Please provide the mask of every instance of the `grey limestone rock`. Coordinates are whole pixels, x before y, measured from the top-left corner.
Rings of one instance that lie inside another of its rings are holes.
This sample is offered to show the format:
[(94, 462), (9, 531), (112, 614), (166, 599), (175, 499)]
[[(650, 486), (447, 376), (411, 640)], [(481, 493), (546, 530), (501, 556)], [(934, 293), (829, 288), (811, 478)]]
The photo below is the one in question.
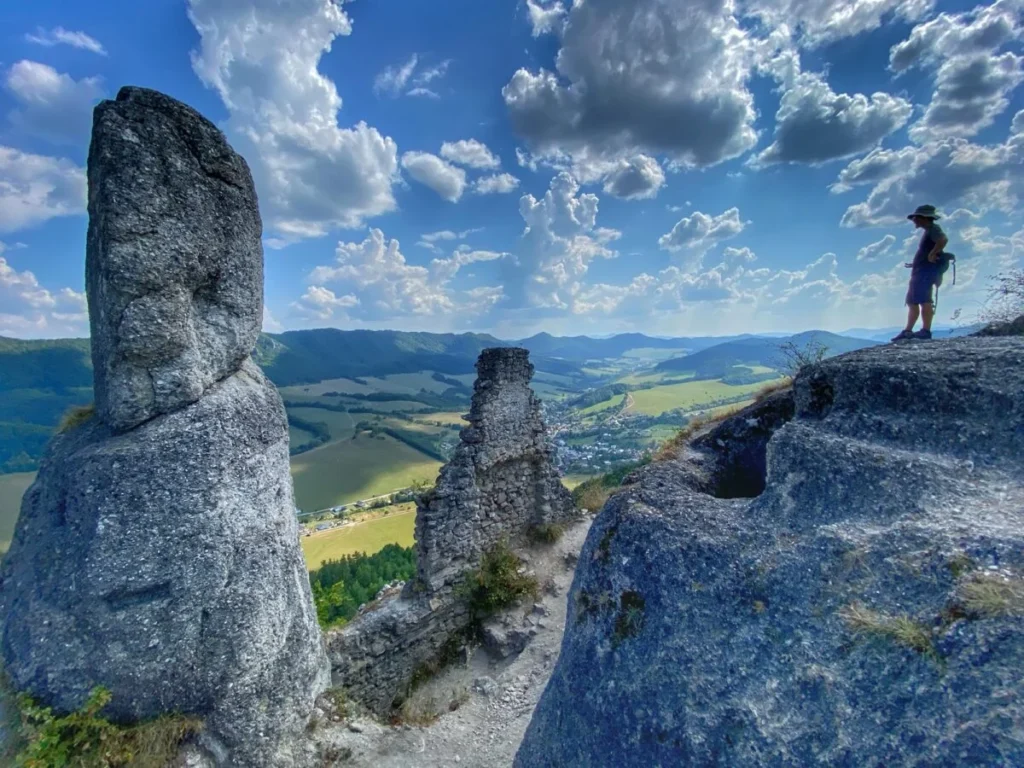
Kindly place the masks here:
[[(766, 489), (755, 499), (719, 499), (694, 489), (682, 460), (659, 463), (609, 502), (590, 530), (570, 594), (568, 624), (557, 668), (541, 698), (514, 764), (520, 768), (555, 766), (913, 766), (1024, 765), (1024, 466), (1024, 339), (968, 338), (933, 343), (869, 348), (825, 361), (799, 377), (795, 385), (796, 416), (768, 442)], [(989, 588), (987, 603), (971, 596), (976, 585)]]
[(561, 523), (578, 515), (569, 491), (563, 486), (552, 461), (552, 448), (548, 442), (539, 401), (529, 386), (534, 369), (524, 348), (503, 347), (485, 349), (479, 357), (468, 426), (464, 428), (452, 459), (442, 469), (433, 492), (419, 502), (416, 520), (416, 537), (418, 544), (418, 577), (420, 586), (430, 591), (448, 590), (460, 574), (475, 564), (481, 553), (502, 539), (521, 538), (530, 526)]
[[(125, 723), (174, 711), (199, 717), (206, 723), (198, 745), (207, 762), (219, 766), (284, 766), (318, 695), (329, 684), (329, 668), (299, 544), (289, 467), (288, 425), (281, 397), (248, 356), (259, 321), (261, 259), (258, 216), (248, 172), (214, 128), (184, 106), (152, 92), (124, 88), (118, 102), (99, 105), (90, 159), (90, 306), (93, 312), (95, 376), (100, 405), (94, 418), (55, 437), (25, 498), (11, 548), (3, 562), (0, 607), (3, 658), (14, 685), (62, 712), (80, 707), (92, 687), (101, 685), (113, 692), (108, 714)], [(155, 383), (179, 382), (163, 391)]]
[(116, 430), (128, 429), (152, 417), (197, 401), (210, 386), (238, 369), (251, 352), (261, 329), (263, 276), (261, 225), (254, 186), (245, 160), (233, 151), (218, 128), (192, 109), (156, 91), (125, 86), (114, 101), (104, 101), (96, 107), (88, 162), (89, 208), (86, 271), (97, 408), (105, 421)]

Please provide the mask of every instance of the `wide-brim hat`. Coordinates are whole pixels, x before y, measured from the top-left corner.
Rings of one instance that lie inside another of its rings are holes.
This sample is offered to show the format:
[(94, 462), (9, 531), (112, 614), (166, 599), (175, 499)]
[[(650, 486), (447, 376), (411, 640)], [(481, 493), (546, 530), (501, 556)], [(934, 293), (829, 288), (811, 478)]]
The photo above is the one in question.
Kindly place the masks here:
[(929, 205), (922, 205), (917, 207), (914, 213), (907, 216), (908, 219), (912, 219), (916, 217), (922, 217), (934, 219), (940, 219), (941, 215), (936, 210), (935, 206)]

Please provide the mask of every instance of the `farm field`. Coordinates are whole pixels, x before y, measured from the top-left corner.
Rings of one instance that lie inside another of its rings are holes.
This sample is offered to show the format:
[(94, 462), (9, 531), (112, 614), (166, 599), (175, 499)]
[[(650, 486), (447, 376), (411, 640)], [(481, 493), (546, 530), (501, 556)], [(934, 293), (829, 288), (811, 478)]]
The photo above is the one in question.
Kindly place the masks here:
[(570, 490), (572, 490), (584, 482), (597, 475), (581, 474), (573, 474), (571, 475), (567, 475), (562, 478), (563, 485)]
[(391, 542), (410, 547), (414, 542), (415, 504), (396, 505), (392, 514), (379, 516), (373, 519), (348, 525), (302, 538), (301, 543), (308, 570), (314, 570), (320, 567), (324, 561), (360, 552), (372, 555)]
[(411, 416), (415, 421), (430, 424), (434, 421), (461, 427), (467, 426), (468, 422), (462, 419), (463, 412), (453, 411), (436, 412), (419, 414)]
[(624, 402), (626, 395), (614, 395), (613, 397), (590, 406), (579, 411), (580, 416), (586, 416), (598, 413), (613, 408), (620, 407)]
[(291, 463), (296, 505), (303, 511), (315, 511), (408, 487), (416, 480), (425, 480), (433, 484), (441, 464), (407, 445), (384, 435), (374, 438), (365, 433), (349, 440), (335, 441), (293, 457)]
[[(764, 387), (768, 382), (740, 385), (729, 385), (716, 381), (696, 381), (660, 386), (645, 390), (638, 390), (631, 393), (634, 401), (631, 412), (654, 416), (679, 408), (690, 410), (698, 408), (703, 404), (725, 399), (738, 397), (756, 392)], [(612, 397), (612, 402), (619, 399)]]
[(36, 476), (35, 472), (0, 474), (0, 554), (6, 553), (10, 545), (20, 510), (22, 496)]
[(623, 357), (627, 358), (654, 362), (658, 362), (676, 357), (681, 357), (688, 353), (685, 348), (666, 349), (668, 348), (635, 348), (624, 352)]
[(287, 413), (303, 420), (311, 422), (321, 422), (326, 424), (331, 434), (331, 440), (350, 439), (354, 433), (355, 421), (351, 415), (347, 413), (309, 407), (311, 408), (289, 408)]
[(342, 378), (343, 379), (331, 379), (309, 384), (296, 385), (281, 387), (280, 391), (284, 399), (291, 399), (295, 397), (319, 397), (328, 392), (339, 392), (345, 394), (368, 394), (375, 391), (373, 387)]
[(292, 447), (298, 446), (308, 442), (314, 438), (313, 434), (305, 430), (289, 424), (289, 440)]

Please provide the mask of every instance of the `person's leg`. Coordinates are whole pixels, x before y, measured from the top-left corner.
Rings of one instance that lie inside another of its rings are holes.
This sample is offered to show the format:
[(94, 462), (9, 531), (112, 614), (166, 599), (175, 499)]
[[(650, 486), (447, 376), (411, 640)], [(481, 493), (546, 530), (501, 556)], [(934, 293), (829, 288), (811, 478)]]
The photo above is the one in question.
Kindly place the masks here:
[(921, 305), (921, 310), (922, 326), (923, 330), (930, 332), (933, 318), (934, 316), (934, 307), (933, 303), (929, 302)]
[(912, 332), (917, 321), (921, 313), (921, 305), (915, 304), (908, 304), (908, 312), (907, 323), (905, 329), (908, 332)]

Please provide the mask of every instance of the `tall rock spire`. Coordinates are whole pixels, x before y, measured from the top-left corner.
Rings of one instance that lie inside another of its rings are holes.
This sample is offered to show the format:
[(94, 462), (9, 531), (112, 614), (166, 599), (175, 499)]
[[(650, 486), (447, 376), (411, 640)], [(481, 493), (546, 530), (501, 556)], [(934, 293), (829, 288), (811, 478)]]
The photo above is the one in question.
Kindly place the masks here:
[(328, 684), (329, 672), (300, 549), (290, 475), (287, 420), (280, 395), (248, 357), (259, 334), (262, 312), (261, 226), (253, 184), (246, 164), (210, 121), (162, 93), (123, 87), (116, 99), (97, 106), (89, 157), (89, 223), (87, 273), (96, 396), (96, 416), (53, 439), (35, 482), (26, 494), (13, 543), (2, 567), (2, 654), (15, 686), (61, 711), (78, 708), (95, 685), (112, 691), (109, 714), (128, 722), (174, 711), (199, 717), (206, 722), (200, 743), (216, 766), (283, 765), (319, 694)]

